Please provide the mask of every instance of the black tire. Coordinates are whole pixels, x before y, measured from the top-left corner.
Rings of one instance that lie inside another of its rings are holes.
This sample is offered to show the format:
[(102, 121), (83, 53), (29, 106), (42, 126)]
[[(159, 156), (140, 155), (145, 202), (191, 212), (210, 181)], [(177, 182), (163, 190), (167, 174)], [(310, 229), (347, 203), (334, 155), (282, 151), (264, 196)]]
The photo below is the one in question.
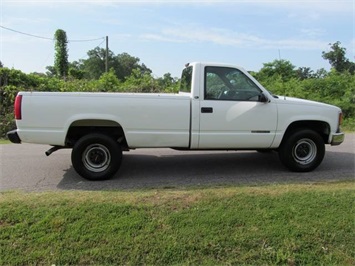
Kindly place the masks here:
[(312, 130), (306, 129), (301, 129), (292, 133), (287, 136), (286, 135), (279, 149), (279, 157), (284, 166), (285, 166), (292, 171), (299, 172), (308, 172), (313, 170), (319, 166), (323, 159), (325, 154), (325, 145), (323, 140), (321, 136), (316, 132)]
[(88, 180), (104, 180), (109, 179), (119, 170), (122, 159), (122, 150), (120, 144), (110, 137), (102, 134), (89, 134), (79, 139), (74, 146), (71, 155), (72, 164), (77, 173)]

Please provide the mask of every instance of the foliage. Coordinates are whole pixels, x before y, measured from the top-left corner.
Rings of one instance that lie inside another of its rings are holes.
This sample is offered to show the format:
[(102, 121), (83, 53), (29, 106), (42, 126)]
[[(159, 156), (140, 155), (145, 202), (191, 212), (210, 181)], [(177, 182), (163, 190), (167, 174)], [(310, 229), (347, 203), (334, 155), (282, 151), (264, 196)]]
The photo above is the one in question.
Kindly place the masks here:
[(259, 80), (260, 83), (274, 94), (289, 96), (323, 102), (338, 106), (342, 109), (343, 113), (346, 118), (355, 118), (355, 75), (352, 75), (348, 72), (340, 73), (332, 70), (325, 78), (314, 79), (316, 78), (301, 80), (294, 77), (286, 82), (284, 82), (281, 76), (268, 77), (263, 80)]
[(313, 78), (315, 74), (314, 74), (313, 70), (309, 67), (301, 67), (296, 70), (297, 77), (302, 80)]
[(62, 192), (32, 193), (1, 193), (0, 202), (0, 246), (0, 265), (7, 265), (138, 265), (330, 265), (354, 265), (355, 261), (353, 248), (354, 186), (350, 182), (307, 185), (274, 185), (263, 187), (244, 187), (189, 189), (179, 190), (175, 189), (139, 191)]
[(54, 66), (56, 73), (58, 77), (64, 78), (68, 76), (69, 65), (68, 60), (68, 55), (67, 42), (68, 44), (66, 33), (64, 30), (58, 29), (55, 33), (54, 37), (55, 39), (55, 61)]
[(4, 138), (7, 132), (15, 128), (15, 125), (13, 113), (13, 106), (15, 97), (19, 91), (60, 91), (60, 88), (62, 88), (66, 82), (57, 78), (50, 78), (42, 75), (34, 74), (26, 74), (18, 70), (5, 68), (0, 68), (0, 138)]
[(55, 77), (56, 75), (56, 70), (54, 66), (47, 66), (46, 68), (47, 70), (46, 75), (49, 77)]
[[(106, 50), (102, 48), (96, 47), (96, 48), (87, 52), (88, 58), (79, 60), (79, 62), (75, 61), (71, 64), (71, 68), (82, 73), (83, 78), (95, 80), (99, 79), (105, 72)], [(131, 75), (134, 69), (138, 69), (147, 74), (151, 74), (151, 70), (144, 65), (145, 64), (140, 64), (140, 58), (131, 56), (127, 53), (124, 53), (116, 55), (110, 50), (108, 52), (108, 65), (109, 69), (113, 69), (116, 76), (122, 82)]]
[(138, 57), (133, 57), (126, 53), (122, 53), (122, 54), (117, 55), (115, 59), (117, 63), (116, 76), (117, 74), (118, 79), (122, 80), (123, 81), (128, 77), (132, 75), (134, 70), (138, 69), (142, 74), (145, 74), (150, 75), (152, 71), (143, 64), (139, 64), (140, 60)]
[(108, 91), (112, 92), (119, 91), (121, 90), (120, 85), (121, 82), (119, 80), (115, 74), (113, 68), (111, 68), (109, 72), (102, 74), (98, 81), (98, 89), (103, 92), (108, 92)]
[(269, 63), (264, 63), (264, 65), (262, 69), (257, 73), (257, 78), (258, 80), (262, 80), (266, 78), (271, 78), (277, 76), (281, 77), (283, 81), (287, 81), (297, 76), (296, 75), (295, 67), (290, 61), (284, 60), (274, 60), (273, 62)]
[[(71, 77), (65, 81), (59, 78), (42, 76), (34, 74), (26, 74), (18, 70), (5, 68), (0, 68), (0, 113), (1, 117), (0, 128), (0, 138), (5, 136), (6, 132), (16, 127), (13, 120), (13, 106), (14, 98), (18, 91), (57, 91), (68, 92), (72, 91), (105, 92), (161, 92), (176, 93), (179, 89), (179, 80), (171, 77), (169, 73), (165, 74), (162, 78), (155, 79), (149, 74), (138, 68), (133, 70), (130, 76), (126, 77), (124, 83), (118, 79), (113, 68), (109, 72), (104, 74), (97, 80), (78, 79)], [(345, 118), (344, 124), (350, 130), (354, 128), (354, 123), (351, 123), (355, 117), (355, 76), (348, 72), (340, 73), (336, 71), (332, 71), (322, 78), (312, 78), (300, 79), (295, 77), (289, 78), (285, 82), (283, 77), (277, 74), (270, 77), (264, 76), (258, 81), (265, 87), (275, 94), (303, 98), (327, 103), (339, 106), (343, 111)]]
[(355, 63), (354, 63), (350, 61), (345, 57), (346, 53), (346, 48), (340, 46), (341, 43), (338, 41), (332, 44), (329, 44), (331, 49), (330, 51), (326, 52), (322, 51), (322, 57), (327, 60), (328, 60), (331, 65), (336, 71), (341, 72), (349, 71), (350, 73), (354, 74), (355, 70)]
[[(79, 62), (74, 62), (76, 69), (83, 71), (84, 75), (84, 78), (89, 79), (98, 79), (105, 71), (105, 61), (106, 53), (105, 49), (104, 49), (97, 47), (95, 49), (91, 50), (88, 51), (87, 54), (89, 58), (84, 60), (85, 59), (80, 59)], [(112, 51), (109, 51), (108, 56), (108, 63), (111, 68), (114, 64), (114, 56)]]
[(151, 93), (158, 92), (162, 89), (159, 86), (158, 82), (149, 74), (137, 68), (133, 70), (131, 74), (126, 80), (123, 84), (123, 87), (129, 92), (136, 92)]
[(1, 108), (0, 112), (2, 113), (0, 116), (0, 139), (6, 136), (6, 133), (16, 127), (13, 114), (13, 108), (10, 108), (5, 112), (2, 107)]
[(84, 71), (80, 69), (80, 64), (78, 62), (74, 61), (74, 62), (69, 64), (69, 77), (73, 79), (83, 79), (85, 74), (85, 72)]
[[(88, 58), (73, 62), (68, 65), (68, 71), (65, 75), (65, 81), (56, 75), (56, 68), (51, 66), (47, 67), (47, 75), (34, 73), (26, 74), (18, 70), (0, 67), (0, 138), (5, 137), (5, 133), (15, 127), (12, 114), (14, 98), (18, 91), (56, 91), (69, 92), (74, 91), (87, 92), (139, 92), (143, 93), (152, 92), (160, 92), (175, 93), (179, 91), (180, 79), (172, 77), (169, 72), (158, 78), (154, 78), (150, 69), (137, 58), (125, 53), (116, 55), (110, 50), (108, 54), (108, 59), (110, 71), (105, 74), (105, 59), (106, 53), (104, 49), (97, 47), (95, 49), (88, 51)], [(332, 45), (332, 51), (323, 53), (323, 57), (329, 60), (333, 67), (329, 73), (323, 69), (314, 71), (308, 67), (297, 68), (290, 62), (286, 60), (275, 60), (269, 63), (265, 63), (263, 68), (258, 72), (252, 73), (261, 84), (275, 94), (296, 97), (323, 102), (339, 106), (343, 111), (345, 117), (344, 126), (349, 130), (353, 130), (355, 126), (355, 75), (351, 69), (353, 65), (345, 56), (345, 48), (340, 47), (340, 41)], [(61, 32), (65, 45), (66, 39), (65, 32)], [(345, 67), (348, 63), (349, 68)]]

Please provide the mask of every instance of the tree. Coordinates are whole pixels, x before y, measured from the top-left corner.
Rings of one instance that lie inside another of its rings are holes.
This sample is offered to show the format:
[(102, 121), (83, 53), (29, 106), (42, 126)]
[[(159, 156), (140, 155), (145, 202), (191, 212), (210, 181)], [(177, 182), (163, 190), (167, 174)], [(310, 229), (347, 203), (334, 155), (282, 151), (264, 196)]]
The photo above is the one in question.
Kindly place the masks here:
[[(98, 47), (95, 48), (87, 52), (88, 58), (79, 60), (79, 66), (78, 68), (84, 72), (84, 77), (88, 79), (99, 79), (105, 72), (105, 68), (106, 50), (102, 48)], [(108, 52), (108, 64), (109, 68), (113, 68), (116, 69), (115, 65), (115, 61), (114, 54), (110, 49)]]
[(171, 75), (171, 73), (165, 73), (163, 76), (163, 77), (158, 78), (157, 81), (160, 87), (166, 92), (175, 92), (175, 93), (179, 91), (179, 79), (177, 78), (173, 78)]
[(2, 62), (0, 60), (0, 68), (3, 68), (4, 66)]
[(64, 78), (68, 76), (69, 65), (68, 60), (68, 55), (67, 42), (68, 44), (66, 33), (64, 30), (58, 29), (55, 33), (55, 59), (54, 66), (56, 73), (56, 75), (62, 78)]
[(46, 68), (47, 70), (46, 75), (49, 77), (55, 77), (56, 75), (56, 70), (54, 66), (47, 66)]
[(267, 78), (269, 78), (275, 76), (279, 76), (281, 77), (283, 81), (287, 81), (297, 76), (297, 72), (295, 71), (295, 67), (290, 61), (281, 59), (283, 60), (275, 60), (272, 62), (268, 63), (264, 63), (264, 67), (258, 72), (257, 77), (257, 78), (261, 80)]
[[(151, 74), (152, 71), (143, 64), (140, 64), (140, 58), (131, 56), (127, 53), (124, 53), (116, 55), (111, 51), (109, 49), (108, 54), (108, 65), (110, 69), (112, 68), (117, 78), (121, 81), (125, 81), (132, 73), (134, 69), (138, 69), (144, 74), (146, 73)], [(99, 79), (105, 72), (105, 66), (106, 50), (102, 48), (97, 47), (94, 49), (88, 51), (88, 58), (86, 59), (79, 60), (78, 69), (84, 72), (84, 77), (88, 79)]]
[(133, 92), (141, 92), (148, 93), (159, 92), (161, 88), (160, 87), (157, 80), (156, 80), (147, 72), (142, 72), (142, 70), (138, 68), (134, 69), (133, 68), (131, 75), (128, 77), (126, 79), (122, 86), (126, 90)]
[(72, 78), (80, 80), (83, 79), (84, 75), (84, 70), (83, 72), (80, 68), (80, 63), (77, 61), (73, 61), (75, 62), (69, 63), (69, 76)]
[(354, 63), (349, 61), (346, 57), (346, 48), (340, 46), (341, 42), (338, 41), (332, 44), (329, 44), (331, 50), (328, 52), (323, 51), (322, 53), (322, 57), (327, 60), (328, 60), (331, 65), (336, 71), (341, 72), (348, 71), (352, 74), (354, 74), (355, 70), (355, 65)]
[(168, 87), (172, 86), (175, 81), (174, 79), (171, 75), (171, 73), (165, 73), (162, 78), (159, 78), (158, 80), (160, 84), (164, 87)]
[(328, 72), (323, 68), (319, 69), (318, 69), (314, 75), (313, 74), (314, 78), (320, 79), (325, 78), (328, 74)]
[(130, 55), (127, 53), (121, 53), (123, 54), (118, 54), (115, 58), (117, 65), (116, 74), (119, 80), (125, 81), (133, 72), (133, 70), (137, 69), (141, 71), (142, 74), (150, 74), (153, 72), (143, 64), (139, 64), (140, 60), (138, 57), (134, 57)]
[(313, 71), (310, 67), (299, 67), (296, 72), (297, 73), (297, 77), (301, 80), (309, 79), (310, 78), (314, 78), (314, 74), (315, 75)]
[(110, 72), (103, 73), (99, 79), (99, 90), (103, 92), (112, 91), (110, 92), (115, 91), (119, 90), (119, 88), (120, 82), (114, 72), (114, 69), (112, 68), (108, 71)]

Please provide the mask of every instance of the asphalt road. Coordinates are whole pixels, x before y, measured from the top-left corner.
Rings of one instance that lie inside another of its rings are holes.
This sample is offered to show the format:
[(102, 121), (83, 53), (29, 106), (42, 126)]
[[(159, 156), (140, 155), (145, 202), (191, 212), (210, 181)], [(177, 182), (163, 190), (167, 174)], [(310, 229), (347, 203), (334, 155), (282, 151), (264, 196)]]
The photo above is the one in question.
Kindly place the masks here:
[(252, 151), (229, 152), (225, 151), (203, 152), (185, 152), (168, 149), (142, 149), (123, 153), (124, 157), (121, 168), (113, 179), (105, 181), (88, 181), (80, 177), (71, 166), (70, 156), (71, 150), (60, 150), (47, 157), (43, 154), (50, 146), (29, 144), (10, 144), (0, 145), (0, 191), (16, 190), (33, 191), (62, 190), (101, 190), (147, 188), (184, 188), (188, 186), (210, 185), (214, 186), (227, 185), (258, 185), (289, 182), (296, 183), (333, 181), (355, 179), (355, 133), (348, 133), (342, 146), (326, 146), (327, 151), (323, 163), (314, 171), (310, 173), (294, 173), (287, 170), (280, 164), (277, 152), (263, 154)]

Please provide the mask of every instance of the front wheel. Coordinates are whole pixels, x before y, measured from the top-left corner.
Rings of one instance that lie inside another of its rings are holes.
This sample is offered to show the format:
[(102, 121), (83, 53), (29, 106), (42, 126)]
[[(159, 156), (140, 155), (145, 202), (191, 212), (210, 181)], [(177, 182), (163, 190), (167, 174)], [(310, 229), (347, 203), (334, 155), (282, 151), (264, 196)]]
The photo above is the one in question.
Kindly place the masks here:
[(319, 166), (323, 159), (325, 154), (325, 145), (323, 140), (321, 136), (315, 131), (306, 129), (303, 129), (292, 133), (287, 137), (283, 141), (279, 149), (279, 157), (282, 163), (288, 168), (293, 171), (298, 172), (308, 172), (313, 170)]
[(122, 151), (119, 143), (107, 135), (101, 134), (90, 134), (83, 137), (77, 141), (73, 148), (71, 156), (72, 164), (77, 173), (88, 180), (103, 180), (111, 178), (116, 173), (120, 167), (122, 159)]

